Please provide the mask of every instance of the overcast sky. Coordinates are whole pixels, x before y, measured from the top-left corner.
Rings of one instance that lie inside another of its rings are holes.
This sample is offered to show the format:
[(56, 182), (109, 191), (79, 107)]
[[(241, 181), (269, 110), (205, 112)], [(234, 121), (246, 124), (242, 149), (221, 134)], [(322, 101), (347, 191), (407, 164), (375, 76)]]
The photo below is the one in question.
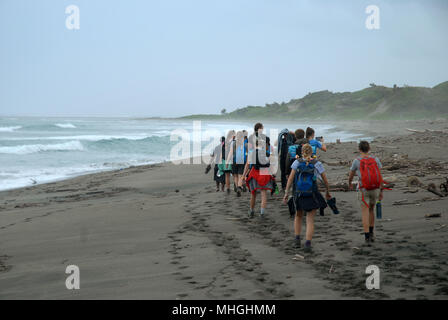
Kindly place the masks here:
[[(389, 86), (406, 84), (431, 87), (448, 79), (448, 0), (343, 1), (319, 0), (145, 0), (0, 0), (0, 115), (105, 116), (176, 116), (197, 113), (218, 113), (223, 108), (230, 110), (245, 106), (287, 101), (315, 91), (327, 89), (334, 92), (360, 90), (372, 82)], [(365, 25), (367, 5), (376, 4), (380, 10), (380, 30), (368, 30)], [(66, 6), (76, 4), (80, 10), (80, 30), (66, 29)]]

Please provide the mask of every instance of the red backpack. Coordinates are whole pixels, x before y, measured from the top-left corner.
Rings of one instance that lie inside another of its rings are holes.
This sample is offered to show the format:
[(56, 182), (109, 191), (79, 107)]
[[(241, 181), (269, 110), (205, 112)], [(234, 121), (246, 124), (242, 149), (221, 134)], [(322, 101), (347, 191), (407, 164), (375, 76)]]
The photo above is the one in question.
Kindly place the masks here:
[(377, 189), (381, 187), (382, 177), (377, 163), (375, 158), (371, 157), (367, 158), (359, 158), (360, 162), (361, 183), (360, 187), (367, 190), (372, 190)]

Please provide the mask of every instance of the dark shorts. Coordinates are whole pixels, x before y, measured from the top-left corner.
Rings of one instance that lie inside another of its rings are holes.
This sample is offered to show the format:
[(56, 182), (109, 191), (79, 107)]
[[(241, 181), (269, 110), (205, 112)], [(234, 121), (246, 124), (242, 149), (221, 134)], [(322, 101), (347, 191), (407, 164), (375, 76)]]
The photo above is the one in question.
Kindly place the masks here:
[(297, 211), (302, 211), (307, 212), (318, 209), (327, 207), (326, 201), (320, 192), (315, 192), (314, 191), (313, 196), (304, 197), (300, 196), (294, 196), (294, 202), (296, 210)]
[(232, 174), (236, 174), (241, 175), (243, 174), (245, 165), (243, 164), (236, 164), (232, 165)]
[(215, 165), (214, 170), (214, 180), (217, 182), (221, 183), (225, 183), (225, 175), (221, 175), (220, 177), (217, 176), (218, 172), (218, 170), (219, 170), (217, 165)]

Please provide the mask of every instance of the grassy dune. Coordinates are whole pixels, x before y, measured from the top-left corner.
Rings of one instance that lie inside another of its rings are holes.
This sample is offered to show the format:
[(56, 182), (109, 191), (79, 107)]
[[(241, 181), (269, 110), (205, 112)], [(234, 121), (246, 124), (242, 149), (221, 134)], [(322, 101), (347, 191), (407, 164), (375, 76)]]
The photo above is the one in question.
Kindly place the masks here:
[(264, 106), (249, 106), (224, 114), (204, 114), (187, 116), (182, 118), (195, 119), (294, 119), (300, 118), (323, 119), (357, 119), (361, 118), (382, 119), (421, 119), (448, 118), (448, 80), (432, 88), (407, 86), (390, 88), (373, 84), (368, 88), (353, 92), (334, 93), (327, 90), (311, 93), (299, 99), (293, 99), (287, 102), (268, 104)]

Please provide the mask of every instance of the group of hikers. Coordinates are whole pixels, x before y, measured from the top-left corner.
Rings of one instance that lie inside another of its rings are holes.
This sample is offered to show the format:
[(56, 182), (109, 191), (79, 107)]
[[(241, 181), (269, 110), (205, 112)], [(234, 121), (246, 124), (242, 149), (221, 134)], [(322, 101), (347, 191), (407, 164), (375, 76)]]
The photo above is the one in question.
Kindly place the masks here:
[[(275, 145), (277, 147), (278, 157), (274, 155), (275, 149), (270, 142), (270, 138), (263, 133), (264, 128), (262, 123), (256, 123), (254, 127), (254, 133), (250, 135), (245, 130), (236, 132), (232, 129), (228, 132), (227, 137), (221, 137), (221, 142), (213, 150), (206, 172), (210, 171), (214, 163), (214, 178), (217, 192), (224, 191), (231, 194), (231, 175), (233, 179), (233, 187), (237, 197), (241, 197), (242, 192), (250, 191), (250, 204), (248, 214), (249, 218), (254, 218), (257, 193), (261, 193), (261, 201), (260, 218), (265, 217), (268, 193), (279, 193), (276, 181), (277, 165), (273, 163), (278, 160), (280, 164), (281, 188), (284, 195), (283, 202), (288, 205), (291, 214), (294, 218), (294, 246), (299, 249), (302, 245), (302, 220), (306, 216), (306, 228), (304, 248), (305, 252), (311, 252), (311, 242), (314, 232), (314, 218), (318, 209), (322, 216), (325, 208), (329, 206), (337, 215), (336, 199), (331, 196), (329, 184), (322, 162), (318, 160), (318, 152), (328, 150), (323, 137), (315, 137), (315, 130), (309, 127), (305, 130), (299, 128), (294, 132), (285, 129), (281, 131)], [(360, 155), (353, 161), (349, 174), (348, 185), (351, 190), (354, 176), (358, 177), (357, 193), (362, 212), (362, 219), (366, 244), (370, 245), (375, 240), (374, 233), (374, 226), (375, 220), (374, 209), (377, 202), (383, 199), (384, 181), (381, 174), (381, 164), (379, 159), (370, 155), (370, 144), (366, 141), (361, 141), (358, 146)], [(325, 189), (324, 197), (319, 189), (319, 182)]]

